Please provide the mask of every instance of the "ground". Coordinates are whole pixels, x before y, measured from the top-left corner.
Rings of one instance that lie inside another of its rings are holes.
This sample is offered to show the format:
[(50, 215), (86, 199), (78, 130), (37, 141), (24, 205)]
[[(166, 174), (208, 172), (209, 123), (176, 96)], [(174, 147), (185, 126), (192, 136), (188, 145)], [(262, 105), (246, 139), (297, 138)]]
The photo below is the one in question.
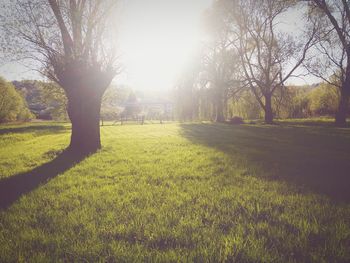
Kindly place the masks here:
[(191, 123), (105, 126), (101, 128), (103, 148), (95, 154), (83, 159), (63, 150), (68, 146), (70, 130), (68, 124), (46, 123), (0, 126), (0, 262), (108, 262), (153, 261), (167, 262), (188, 261), (204, 262), (223, 261), (250, 262), (350, 262), (350, 130), (331, 127), (328, 123), (298, 121), (294, 122), (281, 122), (277, 125), (249, 125), (233, 126), (225, 124)]

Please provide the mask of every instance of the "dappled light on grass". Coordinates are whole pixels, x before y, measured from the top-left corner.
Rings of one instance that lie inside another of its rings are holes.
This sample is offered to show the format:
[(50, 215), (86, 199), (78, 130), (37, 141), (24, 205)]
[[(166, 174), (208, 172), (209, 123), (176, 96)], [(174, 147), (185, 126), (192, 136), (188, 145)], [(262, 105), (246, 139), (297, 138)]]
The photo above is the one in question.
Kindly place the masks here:
[[(0, 212), (0, 225), (4, 226), (0, 231), (0, 260), (5, 262), (24, 258), (29, 261), (108, 261), (186, 261), (285, 262), (289, 261), (304, 262), (347, 262), (350, 257), (348, 246), (350, 238), (350, 208), (347, 202), (335, 202), (324, 193), (316, 191), (309, 185), (302, 187), (283, 178), (284, 174), (280, 171), (278, 180), (268, 180), (277, 171), (271, 168), (271, 159), (266, 156), (265, 150), (275, 157), (282, 153), (288, 144), (292, 151), (289, 156), (291, 162), (303, 141), (299, 133), (286, 127), (268, 126), (237, 126), (202, 124), (132, 125), (102, 127), (102, 149), (29, 193), (24, 195), (5, 211)], [(320, 131), (317, 127), (312, 129), (330, 153), (336, 153), (339, 158), (348, 162), (347, 146), (350, 142), (349, 134), (338, 135), (338, 143), (334, 147), (328, 146), (337, 130), (331, 128), (332, 133)], [(46, 149), (41, 151), (41, 155), (34, 155), (32, 161), (45, 157), (51, 160), (55, 157), (47, 154), (53, 148), (63, 148), (62, 142), (46, 134), (31, 138), (37, 142), (53, 139), (51, 145), (45, 144)], [(270, 148), (258, 140), (262, 135), (271, 144)], [(66, 144), (69, 132), (59, 135)], [(256, 143), (256, 152), (251, 148), (250, 141)], [(8, 174), (9, 178), (16, 176), (17, 172)], [(286, 165), (281, 159), (277, 159), (281, 166)], [(316, 146), (313, 139), (308, 147)], [(308, 137), (308, 129), (298, 128), (303, 130)], [(14, 159), (19, 165), (22, 159)], [(27, 155), (35, 153), (28, 151)]]

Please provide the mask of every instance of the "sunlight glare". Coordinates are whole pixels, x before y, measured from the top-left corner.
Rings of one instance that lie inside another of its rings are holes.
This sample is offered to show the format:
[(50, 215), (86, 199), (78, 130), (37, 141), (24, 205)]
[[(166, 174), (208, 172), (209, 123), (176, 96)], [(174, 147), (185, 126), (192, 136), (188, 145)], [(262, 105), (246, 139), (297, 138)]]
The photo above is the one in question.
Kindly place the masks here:
[(125, 7), (124, 18), (122, 25), (120, 45), (121, 46), (123, 62), (125, 67), (127, 81), (138, 89), (149, 90), (157, 90), (171, 88), (175, 83), (176, 76), (178, 75), (197, 47), (201, 37), (200, 28), (200, 18), (202, 13), (210, 4), (210, 0), (202, 1), (157, 1), (153, 0), (143, 1), (134, 0), (127, 3)]

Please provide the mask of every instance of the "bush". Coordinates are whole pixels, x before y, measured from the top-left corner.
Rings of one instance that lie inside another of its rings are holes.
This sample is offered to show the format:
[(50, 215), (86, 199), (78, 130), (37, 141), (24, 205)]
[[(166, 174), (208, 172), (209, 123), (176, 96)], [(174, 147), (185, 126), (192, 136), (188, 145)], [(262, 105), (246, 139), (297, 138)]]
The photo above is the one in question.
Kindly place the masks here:
[(244, 124), (244, 122), (243, 118), (242, 118), (238, 116), (235, 116), (233, 117), (229, 120), (229, 124), (237, 125), (242, 124)]

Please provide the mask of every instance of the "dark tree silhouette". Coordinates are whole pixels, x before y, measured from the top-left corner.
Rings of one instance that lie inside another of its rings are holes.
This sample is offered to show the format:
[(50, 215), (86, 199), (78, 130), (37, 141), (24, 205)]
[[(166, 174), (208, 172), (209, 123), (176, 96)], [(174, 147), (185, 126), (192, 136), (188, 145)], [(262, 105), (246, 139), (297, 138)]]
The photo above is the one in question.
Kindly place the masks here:
[(277, 90), (285, 89), (285, 83), (295, 72), (298, 67), (302, 64), (306, 57), (307, 52), (314, 44), (315, 27), (308, 32), (305, 32), (306, 37), (299, 41), (290, 34), (280, 31), (278, 27), (279, 19), (290, 9), (294, 7), (295, 1), (270, 0), (258, 1), (249, 0), (245, 1), (237, 0), (231, 4), (233, 26), (236, 35), (236, 39), (233, 43), (239, 51), (241, 63), (245, 78), (265, 114), (265, 122), (269, 124), (273, 123), (274, 114), (272, 107), (272, 99)]
[[(322, 79), (328, 83), (339, 88), (340, 96), (338, 108), (335, 120), (337, 126), (342, 127), (346, 127), (346, 117), (349, 105), (350, 93), (350, 22), (350, 2), (345, 0), (304, 0), (309, 4), (310, 12), (309, 12), (311, 20), (316, 21), (322, 25), (322, 27), (317, 36), (319, 40), (318, 49), (320, 55), (314, 63), (307, 65), (307, 67), (312, 74)], [(332, 77), (330, 79), (328, 73), (331, 70)], [(321, 54), (325, 56), (325, 60), (321, 55)]]
[(207, 12), (205, 18), (206, 26), (209, 38), (203, 48), (202, 64), (203, 64), (200, 76), (200, 80), (210, 91), (214, 114), (213, 119), (217, 122), (224, 122), (227, 111), (227, 101), (233, 94), (237, 92), (238, 88), (234, 85), (237, 78), (238, 66), (237, 52), (232, 47), (232, 35), (228, 24), (226, 20), (225, 14), (227, 14), (227, 10), (223, 9), (220, 2), (214, 2), (211, 8)]
[[(72, 130), (70, 148), (75, 151), (90, 153), (95, 151), (101, 147), (99, 126), (101, 102), (104, 92), (118, 72), (115, 62), (117, 57), (113, 43), (113, 26), (110, 14), (114, 14), (117, 1), (67, 0), (31, 0), (9, 2), (5, 8), (7, 8), (6, 30), (11, 40), (14, 44), (11, 51), (20, 57), (29, 59), (34, 62), (33, 66), (37, 68), (41, 64), (40, 73), (59, 84), (64, 90), (68, 100), (67, 111), (72, 124)], [(106, 29), (108, 29), (108, 35), (106, 35)]]

